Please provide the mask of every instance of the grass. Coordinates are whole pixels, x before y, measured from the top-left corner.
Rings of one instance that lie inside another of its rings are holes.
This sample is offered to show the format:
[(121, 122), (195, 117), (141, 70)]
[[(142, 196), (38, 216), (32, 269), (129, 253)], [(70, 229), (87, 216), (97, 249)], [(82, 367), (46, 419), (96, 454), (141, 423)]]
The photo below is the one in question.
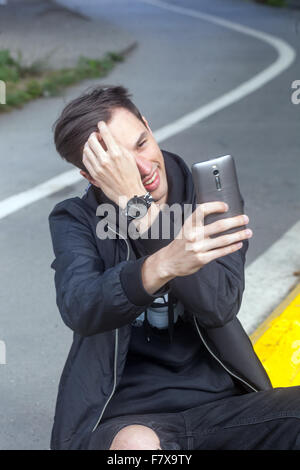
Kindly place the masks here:
[(270, 6), (279, 7), (285, 7), (286, 5), (286, 0), (255, 0), (259, 3), (262, 3)]
[(4, 81), (6, 85), (6, 104), (0, 105), (0, 113), (9, 111), (15, 108), (19, 108), (28, 102), (37, 98), (44, 97), (55, 96), (59, 95), (64, 88), (77, 83), (85, 79), (103, 77), (107, 75), (112, 69), (116, 63), (124, 60), (124, 57), (120, 54), (109, 52), (101, 59), (94, 59), (80, 56), (75, 67), (56, 70), (48, 70), (45, 61), (37, 61), (29, 66), (22, 65), (22, 58), (19, 53), (16, 59), (12, 57), (10, 51), (6, 49), (0, 51), (0, 80)]

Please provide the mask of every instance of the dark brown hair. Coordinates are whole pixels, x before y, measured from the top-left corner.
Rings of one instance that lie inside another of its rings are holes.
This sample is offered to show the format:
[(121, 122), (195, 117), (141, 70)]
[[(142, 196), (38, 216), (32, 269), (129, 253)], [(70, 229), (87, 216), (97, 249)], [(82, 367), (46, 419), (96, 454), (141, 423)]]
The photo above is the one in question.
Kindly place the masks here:
[(115, 108), (120, 107), (127, 109), (145, 124), (139, 111), (130, 99), (130, 95), (127, 89), (122, 86), (105, 86), (101, 85), (87, 90), (77, 98), (71, 101), (63, 110), (60, 116), (53, 125), (54, 131), (54, 138), (56, 149), (62, 158), (88, 173), (82, 161), (82, 154), (84, 145), (91, 133), (98, 130), (97, 123), (101, 120), (108, 122), (112, 116), (112, 112)]

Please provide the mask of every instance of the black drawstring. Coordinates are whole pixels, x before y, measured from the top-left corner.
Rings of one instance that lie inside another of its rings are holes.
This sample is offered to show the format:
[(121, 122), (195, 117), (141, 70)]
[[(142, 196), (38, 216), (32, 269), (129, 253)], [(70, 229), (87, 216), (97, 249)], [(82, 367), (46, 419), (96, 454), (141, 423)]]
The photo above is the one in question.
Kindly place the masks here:
[[(174, 304), (173, 306), (174, 297), (169, 292), (168, 297), (168, 325), (169, 341), (171, 344), (173, 340), (174, 322)], [(148, 320), (147, 309), (146, 307), (144, 314), (144, 323), (143, 321), (146, 342), (150, 342), (151, 340), (151, 326)]]
[(147, 309), (146, 307), (144, 314), (144, 326), (145, 338), (147, 342), (150, 342), (151, 338), (150, 339), (151, 333), (151, 328), (148, 319), (147, 313)]
[(168, 296), (168, 325), (169, 337), (169, 341), (171, 344), (173, 340), (174, 322), (174, 312), (173, 297), (171, 293), (169, 293)]

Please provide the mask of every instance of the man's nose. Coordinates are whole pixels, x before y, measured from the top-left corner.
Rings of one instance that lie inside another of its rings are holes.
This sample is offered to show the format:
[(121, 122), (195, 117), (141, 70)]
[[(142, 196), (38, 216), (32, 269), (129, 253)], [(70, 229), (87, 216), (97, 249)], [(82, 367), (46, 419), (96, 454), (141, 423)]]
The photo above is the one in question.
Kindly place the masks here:
[(141, 156), (136, 156), (136, 162), (140, 173), (142, 177), (144, 177), (151, 174), (153, 165), (152, 166), (152, 162)]

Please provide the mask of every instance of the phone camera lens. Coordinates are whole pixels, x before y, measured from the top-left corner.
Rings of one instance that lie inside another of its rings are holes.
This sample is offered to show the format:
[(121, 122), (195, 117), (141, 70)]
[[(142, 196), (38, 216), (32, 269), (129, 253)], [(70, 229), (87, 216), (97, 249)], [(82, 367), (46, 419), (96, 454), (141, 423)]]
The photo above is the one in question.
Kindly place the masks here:
[(213, 173), (215, 176), (219, 175), (219, 171), (218, 170), (214, 170)]

